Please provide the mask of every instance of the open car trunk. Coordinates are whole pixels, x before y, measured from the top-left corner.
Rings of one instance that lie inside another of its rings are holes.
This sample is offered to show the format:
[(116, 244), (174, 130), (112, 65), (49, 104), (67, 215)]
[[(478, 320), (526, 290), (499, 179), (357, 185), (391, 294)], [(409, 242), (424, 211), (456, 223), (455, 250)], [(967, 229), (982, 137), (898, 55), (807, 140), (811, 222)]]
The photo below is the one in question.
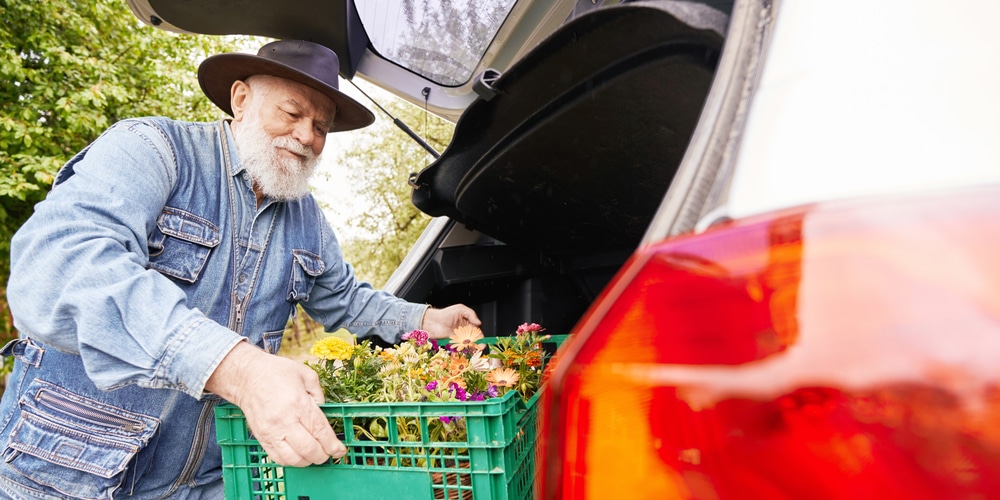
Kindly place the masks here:
[[(521, 0), (504, 2), (510, 9), (499, 31), (469, 35), (493, 41), (479, 56), (477, 77), (453, 87), (425, 79), (404, 62), (385, 59), (374, 43), (383, 33), (365, 31), (396, 26), (393, 9), (468, 12), (450, 20), (460, 28), (477, 15), (480, 5), (416, 0), (372, 0), (366, 4), (349, 0), (294, 0), (278, 3), (268, 0), (203, 0), (195, 3), (170, 0), (126, 0), (139, 19), (163, 29), (207, 34), (236, 33), (311, 40), (328, 46), (340, 55), (342, 77), (350, 79), (358, 75), (444, 116), (458, 117), (452, 142), (439, 158), (412, 178), (414, 205), (436, 218), (385, 288), (409, 300), (443, 307), (460, 301), (478, 310), (486, 336), (507, 333), (523, 322), (536, 322), (557, 333), (568, 333), (641, 241), (684, 156), (706, 100), (720, 54), (733, 0), (619, 2), (615, 0)], [(417, 44), (414, 53), (446, 54), (463, 47), (448, 45), (448, 36), (417, 36), (405, 42)], [(424, 89), (430, 101), (416, 101)]]
[(478, 310), (486, 335), (508, 334), (524, 321), (540, 323), (553, 333), (568, 333), (640, 242), (681, 162), (705, 102), (722, 47), (726, 15), (703, 5), (672, 3), (633, 3), (591, 11), (571, 20), (499, 77), (483, 79), (479, 96), (457, 122), (453, 141), (438, 159), (411, 179), (414, 205), (432, 216), (447, 216), (448, 223), (432, 224), (431, 241), (423, 241), (390, 281), (389, 289), (408, 300), (443, 306), (460, 301)]

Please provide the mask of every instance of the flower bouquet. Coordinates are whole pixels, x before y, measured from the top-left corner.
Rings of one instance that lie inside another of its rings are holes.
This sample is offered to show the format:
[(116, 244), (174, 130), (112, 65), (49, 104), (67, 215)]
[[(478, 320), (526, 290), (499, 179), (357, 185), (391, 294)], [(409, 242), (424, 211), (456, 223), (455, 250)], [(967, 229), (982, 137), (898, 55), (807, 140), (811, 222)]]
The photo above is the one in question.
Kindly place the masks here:
[[(539, 324), (526, 323), (519, 326), (513, 336), (495, 338), (492, 344), (486, 344), (482, 331), (474, 326), (458, 327), (447, 341), (440, 343), (421, 330), (414, 330), (403, 335), (401, 343), (389, 348), (373, 346), (366, 340), (356, 344), (339, 337), (328, 337), (315, 342), (309, 352), (320, 360), (308, 364), (318, 375), (328, 403), (449, 402), (481, 401), (502, 397), (509, 391), (516, 391), (523, 401), (528, 401), (539, 389), (547, 355), (542, 344), (550, 338)], [(430, 441), (464, 441), (466, 429), (461, 418), (442, 416), (429, 425)], [(354, 425), (354, 431), (374, 441), (385, 439), (387, 431), (385, 418), (377, 417)], [(397, 423), (401, 441), (421, 441), (417, 418)], [(339, 420), (334, 422), (335, 430), (342, 433), (346, 430), (337, 426)]]

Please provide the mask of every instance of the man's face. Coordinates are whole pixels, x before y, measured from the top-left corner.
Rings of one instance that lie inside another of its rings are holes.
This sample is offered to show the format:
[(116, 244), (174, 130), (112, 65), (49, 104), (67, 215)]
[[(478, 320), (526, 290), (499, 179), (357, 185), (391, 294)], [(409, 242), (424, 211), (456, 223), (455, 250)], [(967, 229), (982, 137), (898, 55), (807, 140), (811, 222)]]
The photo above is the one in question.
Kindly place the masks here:
[(306, 86), (279, 78), (258, 76), (251, 78), (242, 91), (246, 92), (239, 107), (235, 106), (234, 132), (242, 163), (254, 179), (256, 190), (265, 195), (280, 200), (296, 199), (308, 193), (308, 180), (314, 170), (325, 143), (327, 132), (332, 124), (333, 104), (326, 96)]

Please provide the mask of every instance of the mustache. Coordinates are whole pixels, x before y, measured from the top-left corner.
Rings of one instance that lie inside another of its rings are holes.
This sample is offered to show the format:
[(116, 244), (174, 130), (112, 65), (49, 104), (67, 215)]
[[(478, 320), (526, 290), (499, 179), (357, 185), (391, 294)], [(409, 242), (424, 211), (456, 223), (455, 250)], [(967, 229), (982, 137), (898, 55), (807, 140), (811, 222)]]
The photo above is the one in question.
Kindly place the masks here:
[(298, 155), (306, 157), (307, 159), (311, 159), (315, 156), (310, 148), (288, 137), (277, 137), (273, 139), (272, 145), (276, 147), (288, 150)]

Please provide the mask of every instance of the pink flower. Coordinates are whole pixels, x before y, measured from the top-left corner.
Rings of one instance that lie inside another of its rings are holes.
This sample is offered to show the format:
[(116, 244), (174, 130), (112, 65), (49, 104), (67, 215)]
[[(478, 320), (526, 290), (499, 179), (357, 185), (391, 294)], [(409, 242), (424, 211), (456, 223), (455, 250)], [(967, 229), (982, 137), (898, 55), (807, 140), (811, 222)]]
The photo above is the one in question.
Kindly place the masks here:
[(467, 390), (455, 383), (451, 383), (451, 389), (455, 394), (456, 398), (461, 401), (467, 401), (468, 397)]
[(403, 334), (401, 337), (402, 340), (412, 340), (415, 345), (419, 346), (423, 345), (427, 343), (429, 338), (429, 333), (425, 331), (417, 329)]
[(534, 323), (525, 323), (520, 325), (517, 329), (516, 334), (520, 335), (531, 332), (538, 333), (546, 330), (538, 324)]

